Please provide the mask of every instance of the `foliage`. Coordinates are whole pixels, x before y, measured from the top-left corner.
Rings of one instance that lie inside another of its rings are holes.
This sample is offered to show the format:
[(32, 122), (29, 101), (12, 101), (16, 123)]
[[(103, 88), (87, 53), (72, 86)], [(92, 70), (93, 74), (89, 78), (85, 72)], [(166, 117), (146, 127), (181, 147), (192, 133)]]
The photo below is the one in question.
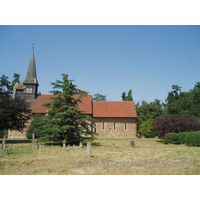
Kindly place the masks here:
[(2, 92), (8, 91), (7, 92), (11, 93), (14, 91), (12, 91), (14, 86), (16, 83), (16, 82), (20, 83), (20, 74), (14, 73), (13, 76), (12, 84), (8, 79), (10, 77), (3, 75), (0, 77), (0, 87)]
[[(97, 133), (93, 132), (93, 124), (95, 120), (88, 116), (83, 114), (85, 112), (78, 109), (78, 103), (81, 103), (81, 99), (85, 94), (82, 93), (76, 96), (79, 96), (76, 98), (72, 95), (77, 94), (77, 86), (72, 83), (72, 80), (68, 80), (68, 75), (62, 73), (62, 81), (57, 80), (55, 83), (51, 83), (54, 90), (50, 92), (56, 96), (52, 98), (54, 100), (49, 103), (45, 103), (44, 106), (51, 109), (47, 113), (47, 115), (43, 119), (44, 124), (41, 133), (41, 137), (38, 138), (42, 141), (49, 141), (60, 142), (64, 140), (68, 143), (77, 143), (81, 141), (83, 143), (94, 140)], [(83, 137), (83, 132), (85, 137)]]
[(190, 116), (194, 117), (198, 119), (200, 118), (200, 82), (197, 82), (194, 88), (191, 90), (187, 92), (181, 92), (181, 87), (180, 87), (177, 85), (172, 85), (172, 91), (168, 93), (165, 106), (167, 114), (170, 115), (175, 115)]
[(138, 133), (147, 138), (154, 138), (156, 135), (155, 130), (154, 132), (152, 126), (153, 120), (154, 119), (149, 118), (151, 119), (147, 119), (149, 120), (143, 122), (140, 126), (139, 131), (138, 129)]
[(181, 141), (178, 135), (179, 134), (173, 133), (167, 133), (164, 137), (163, 143), (166, 144), (170, 143), (175, 144), (181, 144)]
[(98, 93), (93, 95), (95, 96), (91, 98), (93, 99), (91, 100), (96, 101), (106, 101), (106, 95), (103, 95)]
[(191, 132), (187, 134), (185, 138), (185, 142), (187, 146), (200, 146), (200, 131), (195, 131), (197, 132)]
[(185, 138), (188, 133), (191, 133), (189, 132), (179, 132), (178, 135), (181, 141), (181, 144), (184, 144), (185, 142)]
[(26, 136), (28, 139), (32, 139), (32, 134), (36, 135), (35, 136), (35, 138), (37, 138), (41, 137), (42, 132), (44, 124), (44, 122), (43, 118), (44, 118), (41, 114), (36, 114), (33, 119), (30, 126), (28, 128)]
[(5, 130), (0, 130), (0, 138), (3, 138), (4, 136), (7, 137), (8, 135), (8, 130), (4, 129)]
[(176, 133), (181, 132), (187, 132), (200, 130), (200, 123), (196, 120), (191, 117), (185, 116), (166, 116), (166, 117), (159, 119), (156, 120), (153, 124), (153, 130), (156, 131), (159, 137), (159, 138), (163, 139), (166, 134), (172, 132)]
[(142, 123), (146, 122), (148, 119), (152, 119), (152, 121), (159, 118), (164, 114), (164, 109), (163, 111), (162, 105), (158, 99), (153, 100), (155, 101), (149, 103), (143, 100), (141, 106), (138, 102), (136, 105), (137, 119), (137, 124), (138, 132), (140, 128)]
[(0, 130), (7, 129), (16, 130), (21, 131), (25, 126), (28, 119), (29, 121), (30, 117), (30, 111), (29, 106), (25, 101), (25, 100), (18, 98), (20, 97), (14, 98), (12, 98), (12, 86), (8, 79), (9, 78), (4, 75), (3, 74), (1, 78), (0, 76)]
[(126, 92), (123, 92), (122, 95), (122, 101), (133, 101), (132, 93), (132, 89), (130, 89), (127, 96), (126, 97)]

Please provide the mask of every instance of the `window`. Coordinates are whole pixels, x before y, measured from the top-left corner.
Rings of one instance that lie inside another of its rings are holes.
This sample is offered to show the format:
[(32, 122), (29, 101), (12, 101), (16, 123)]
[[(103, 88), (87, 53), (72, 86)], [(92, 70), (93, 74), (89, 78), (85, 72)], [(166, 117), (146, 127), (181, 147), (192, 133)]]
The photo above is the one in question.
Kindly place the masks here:
[(94, 125), (95, 131), (96, 133), (96, 124)]
[(114, 130), (116, 130), (115, 123), (114, 121)]
[(127, 123), (125, 123), (125, 130), (127, 130)]
[(26, 93), (32, 93), (32, 88), (26, 88)]
[(103, 131), (104, 129), (104, 121), (103, 123)]

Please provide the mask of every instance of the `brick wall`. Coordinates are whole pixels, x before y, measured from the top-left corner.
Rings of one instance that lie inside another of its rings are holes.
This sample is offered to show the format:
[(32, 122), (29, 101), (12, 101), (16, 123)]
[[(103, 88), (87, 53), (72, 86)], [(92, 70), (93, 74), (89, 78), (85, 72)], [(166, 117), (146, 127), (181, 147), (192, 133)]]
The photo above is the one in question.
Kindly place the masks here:
[[(96, 132), (99, 133), (99, 138), (133, 138), (137, 137), (137, 119), (135, 118), (94, 118), (98, 120), (99, 121), (95, 122), (96, 126)], [(104, 124), (104, 131), (103, 128), (103, 122)], [(125, 127), (125, 125), (126, 126), (126, 130)], [(114, 128), (115, 125), (115, 130)], [(126, 125), (125, 124), (126, 122)]]

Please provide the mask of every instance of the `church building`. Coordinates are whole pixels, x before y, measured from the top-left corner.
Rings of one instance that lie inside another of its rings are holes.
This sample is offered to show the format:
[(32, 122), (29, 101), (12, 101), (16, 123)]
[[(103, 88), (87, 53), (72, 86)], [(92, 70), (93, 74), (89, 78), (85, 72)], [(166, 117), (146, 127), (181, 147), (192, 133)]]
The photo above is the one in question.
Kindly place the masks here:
[[(82, 97), (81, 102), (78, 106), (86, 114), (98, 120), (95, 123), (95, 131), (99, 134), (98, 138), (133, 138), (137, 137), (137, 115), (134, 103), (133, 101), (92, 101), (92, 95), (89, 95)], [(14, 93), (12, 94), (16, 97), (18, 96), (26, 100), (30, 105), (32, 115), (32, 119), (35, 114), (40, 114), (45, 115), (49, 108), (42, 106), (44, 103), (51, 102), (54, 95), (50, 94), (38, 94), (38, 86), (39, 86), (37, 78), (36, 67), (34, 54), (34, 50), (33, 48), (26, 77), (22, 84), (16, 84), (14, 88)], [(8, 130), (8, 139), (26, 138), (26, 133), (29, 126), (31, 122), (31, 119), (27, 124), (27, 126), (23, 132), (12, 130)], [(76, 95), (73, 96), (76, 98)]]

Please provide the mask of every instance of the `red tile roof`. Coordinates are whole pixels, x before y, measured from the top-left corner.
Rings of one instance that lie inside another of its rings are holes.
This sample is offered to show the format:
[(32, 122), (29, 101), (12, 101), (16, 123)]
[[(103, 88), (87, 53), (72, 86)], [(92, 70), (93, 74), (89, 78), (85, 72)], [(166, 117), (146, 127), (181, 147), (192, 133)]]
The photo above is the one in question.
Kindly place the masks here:
[(17, 90), (18, 89), (23, 89), (24, 88), (24, 84), (18, 84)]
[[(39, 95), (35, 100), (31, 101), (27, 101), (30, 105), (32, 114), (33, 113), (45, 113), (50, 109), (43, 106), (41, 106), (45, 103), (47, 103), (53, 101), (52, 97), (56, 97), (53, 95), (49, 94), (45, 94), (43, 95)], [(92, 104), (91, 95), (87, 95), (87, 96), (82, 97), (81, 102), (79, 105), (80, 110), (85, 111), (84, 114), (92, 114)], [(74, 95), (75, 98), (78, 98), (78, 95)]]
[(137, 117), (137, 115), (134, 103), (133, 101), (101, 101), (99, 102), (93, 102), (93, 117)]

